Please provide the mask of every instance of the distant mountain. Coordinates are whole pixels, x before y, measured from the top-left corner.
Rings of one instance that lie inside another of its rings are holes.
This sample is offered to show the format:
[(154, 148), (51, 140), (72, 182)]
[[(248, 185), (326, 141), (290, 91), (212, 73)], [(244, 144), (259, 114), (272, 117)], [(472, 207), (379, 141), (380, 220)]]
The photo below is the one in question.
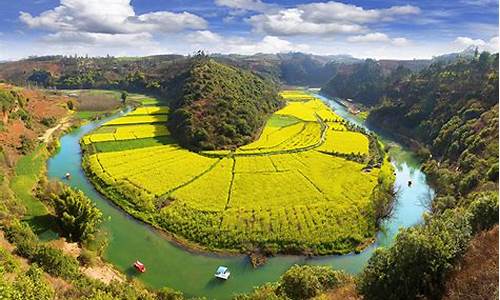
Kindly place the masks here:
[(479, 55), (478, 51), (476, 46), (470, 46), (460, 52), (446, 54), (434, 57), (433, 56), (432, 62), (451, 63), (459, 59), (471, 59), (478, 55)]

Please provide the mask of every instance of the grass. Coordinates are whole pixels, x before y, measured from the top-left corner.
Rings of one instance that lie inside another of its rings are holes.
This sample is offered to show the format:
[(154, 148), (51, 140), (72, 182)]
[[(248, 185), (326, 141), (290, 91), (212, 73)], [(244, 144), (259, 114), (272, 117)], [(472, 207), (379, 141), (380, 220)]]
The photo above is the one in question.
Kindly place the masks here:
[[(128, 125), (128, 119), (166, 117), (164, 108), (156, 106), (138, 108), (134, 113), (111, 121), (90, 135), (88, 143), (98, 154), (86, 155), (84, 167), (91, 179), (101, 191), (133, 215), (163, 228), (177, 235), (210, 248), (246, 249), (250, 245), (267, 245), (281, 252), (295, 252), (312, 251), (318, 254), (345, 253), (355, 249), (374, 236), (376, 228), (371, 200), (371, 194), (385, 173), (376, 167), (368, 172), (362, 171), (366, 165), (320, 152), (368, 154), (368, 138), (361, 133), (348, 131), (343, 120), (317, 99), (291, 102), (269, 119), (258, 140), (233, 151), (223, 150), (203, 152), (221, 157), (209, 157), (191, 152), (176, 145), (171, 138), (155, 128), (164, 125), (148, 123)], [(152, 137), (138, 139), (141, 129), (148, 130)], [(287, 98), (305, 96), (295, 91), (282, 94)], [(120, 132), (131, 139), (115, 141)], [(390, 167), (387, 163), (382, 166), (384, 170)]]
[(93, 143), (92, 144), (97, 152), (103, 152), (120, 151), (138, 149), (142, 148), (149, 147), (161, 146), (176, 143), (171, 136), (157, 136), (159, 137), (144, 138), (128, 140), (116, 141), (108, 141)]
[(21, 200), (27, 209), (27, 214), (31, 217), (42, 216), (47, 214), (47, 209), (40, 201), (33, 196), (32, 192), (43, 169), (45, 161), (47, 157), (47, 153), (44, 146), (40, 145), (37, 149), (30, 154), (21, 157), (15, 167), (15, 175), (11, 180), (10, 186), (16, 197)]

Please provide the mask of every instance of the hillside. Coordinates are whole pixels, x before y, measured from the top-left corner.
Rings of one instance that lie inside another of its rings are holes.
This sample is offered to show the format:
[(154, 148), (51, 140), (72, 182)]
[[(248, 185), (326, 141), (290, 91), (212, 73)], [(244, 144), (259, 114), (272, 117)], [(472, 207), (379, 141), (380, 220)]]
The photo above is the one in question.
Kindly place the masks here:
[[(434, 160), (427, 163), (424, 169), (436, 183), (439, 192), (455, 195), (464, 195), (490, 181), (498, 181), (498, 56), (484, 52), (478, 59), (469, 61), (460, 61), (447, 66), (436, 64), (417, 75), (396, 82), (389, 87), (383, 103), (371, 112), (368, 119), (368, 123), (419, 142), (432, 153)], [(437, 169), (449, 168), (445, 174)], [(422, 150), (425, 156), (426, 151)]]
[(236, 147), (247, 143), (257, 136), (259, 130), (263, 125), (269, 115), (283, 105), (274, 85), (265, 81), (252, 73), (219, 63), (206, 57), (195, 57), (188, 68), (178, 75), (166, 86), (172, 101), (170, 106), (172, 111), (168, 122), (169, 128), (182, 145), (192, 149), (215, 149)]

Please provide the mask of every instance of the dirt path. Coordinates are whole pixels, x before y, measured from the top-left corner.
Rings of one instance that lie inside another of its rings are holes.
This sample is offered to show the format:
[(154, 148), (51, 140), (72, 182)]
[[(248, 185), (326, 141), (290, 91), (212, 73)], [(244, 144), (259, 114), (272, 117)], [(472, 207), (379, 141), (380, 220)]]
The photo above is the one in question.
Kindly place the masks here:
[(43, 135), (38, 138), (41, 141), (45, 143), (48, 143), (54, 132), (59, 129), (62, 130), (69, 128), (70, 124), (70, 117), (72, 116), (65, 116), (65, 117), (61, 119), (57, 125), (51, 128), (47, 129)]
[[(125, 276), (115, 269), (111, 265), (104, 262), (97, 256), (95, 263), (91, 266), (81, 266), (80, 269), (84, 274), (91, 278), (99, 280), (107, 284), (114, 280), (121, 282), (125, 281)], [(66, 240), (62, 238), (51, 242), (52, 246), (56, 248), (60, 249), (66, 254), (76, 258), (81, 254), (81, 249), (77, 243), (71, 243), (66, 241)]]

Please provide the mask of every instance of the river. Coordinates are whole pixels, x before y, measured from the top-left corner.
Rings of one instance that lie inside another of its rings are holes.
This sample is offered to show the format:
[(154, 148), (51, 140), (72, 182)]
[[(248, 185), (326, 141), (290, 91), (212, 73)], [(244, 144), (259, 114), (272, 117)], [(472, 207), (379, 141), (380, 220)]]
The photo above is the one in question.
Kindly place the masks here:
[[(64, 182), (81, 190), (94, 201), (105, 217), (103, 225), (109, 236), (109, 245), (104, 254), (105, 259), (130, 276), (136, 276), (147, 285), (154, 288), (167, 286), (184, 292), (186, 296), (204, 296), (210, 299), (230, 299), (233, 294), (249, 292), (254, 287), (270, 281), (276, 281), (292, 264), (315, 264), (326, 265), (355, 274), (361, 271), (369, 258), (377, 247), (390, 245), (399, 228), (411, 226), (421, 221), (425, 208), (421, 203), (435, 194), (426, 182), (425, 176), (420, 170), (419, 165), (412, 154), (392, 141), (384, 140), (394, 146), (390, 150), (391, 158), (396, 170), (396, 185), (399, 190), (395, 214), (383, 224), (383, 229), (378, 233), (376, 242), (360, 253), (337, 256), (328, 256), (309, 258), (301, 256), (282, 255), (270, 258), (264, 266), (254, 269), (245, 255), (227, 256), (195, 253), (180, 247), (149, 226), (130, 217), (96, 191), (86, 177), (81, 167), (81, 152), (79, 141), (81, 137), (110, 119), (120, 116), (122, 112), (105, 119), (91, 122), (61, 137), (60, 141), (61, 149), (48, 160), (48, 175), (50, 179), (61, 180), (66, 171), (72, 174), (71, 179)], [(359, 125), (363, 125), (361, 121), (347, 112), (345, 108), (333, 100), (317, 95), (342, 117)], [(213, 275), (219, 265), (227, 266), (231, 272), (231, 277), (225, 282), (215, 279)], [(131, 264), (139, 258), (147, 267), (147, 273), (137, 274)], [(413, 183), (410, 188), (407, 183), (410, 179)]]

